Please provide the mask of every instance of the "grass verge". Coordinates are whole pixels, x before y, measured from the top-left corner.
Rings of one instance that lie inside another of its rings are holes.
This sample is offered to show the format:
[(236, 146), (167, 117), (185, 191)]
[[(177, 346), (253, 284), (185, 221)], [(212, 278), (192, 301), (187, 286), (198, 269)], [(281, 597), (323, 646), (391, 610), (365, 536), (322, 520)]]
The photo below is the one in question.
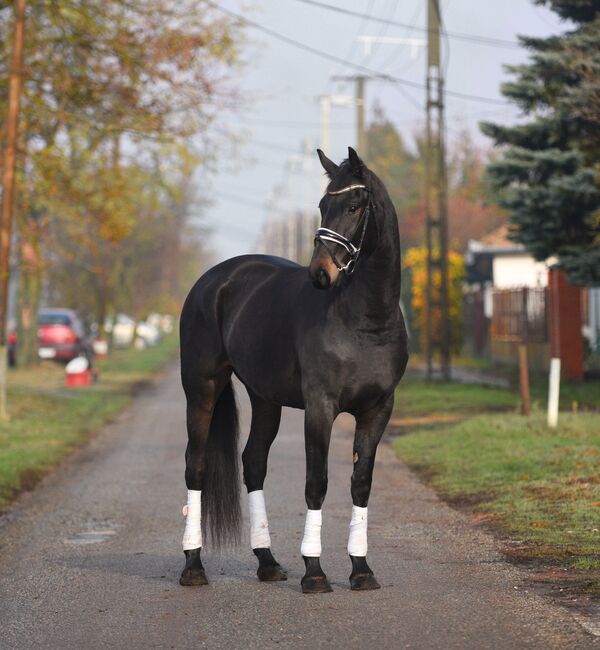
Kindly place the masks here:
[(515, 410), (518, 406), (518, 396), (508, 389), (472, 384), (464, 384), (457, 382), (428, 382), (423, 379), (405, 377), (400, 384), (396, 394), (394, 417), (410, 417), (430, 415), (462, 414), (466, 415), (483, 411), (506, 410)]
[[(407, 375), (402, 380), (396, 393), (394, 418), (410, 418), (424, 416), (435, 417), (454, 414), (460, 417), (466, 417), (477, 413), (499, 411), (516, 412), (520, 407), (520, 398), (518, 386), (512, 384), (510, 388), (495, 387), (482, 384), (469, 384), (452, 381), (448, 382), (435, 381), (429, 382), (423, 379)], [(560, 409), (575, 412), (600, 411), (600, 381), (592, 380), (581, 383), (562, 382), (560, 390)], [(532, 403), (533, 409), (544, 410), (546, 403), (548, 386), (541, 378), (537, 377), (531, 384)]]
[(585, 591), (600, 597), (600, 413), (561, 413), (557, 430), (548, 429), (542, 411), (527, 418), (514, 413), (476, 415), (449, 426), (418, 430), (395, 439), (393, 445), (396, 452), (449, 502), (475, 512), (477, 520), (490, 524), (511, 540), (506, 553), (516, 560), (538, 562), (542, 565), (558, 565), (580, 575)]
[(142, 351), (128, 350), (114, 350), (108, 358), (99, 362), (100, 380), (95, 386), (67, 390), (64, 386), (64, 367), (49, 362), (33, 369), (11, 371), (9, 378), (9, 421), (0, 423), (0, 510), (4, 507), (21, 491), (29, 489), (73, 450), (87, 441), (90, 435), (128, 404), (142, 384), (148, 381), (174, 357), (178, 348), (178, 339), (175, 334), (163, 339), (160, 345)]

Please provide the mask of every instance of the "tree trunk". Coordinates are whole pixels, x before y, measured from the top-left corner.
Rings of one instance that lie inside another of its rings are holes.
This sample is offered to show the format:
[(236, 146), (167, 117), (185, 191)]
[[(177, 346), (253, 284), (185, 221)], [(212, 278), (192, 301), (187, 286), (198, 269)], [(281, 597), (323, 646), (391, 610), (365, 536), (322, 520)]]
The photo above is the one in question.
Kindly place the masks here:
[(43, 267), (41, 257), (41, 249), (38, 228), (34, 227), (23, 229), (27, 234), (27, 239), (23, 238), (21, 244), (21, 268), (17, 315), (18, 315), (17, 346), (17, 365), (21, 367), (32, 366), (38, 362), (38, 313), (41, 296), (43, 277)]
[(15, 182), (16, 154), (16, 145), (18, 137), (18, 122), (23, 72), (22, 67), (26, 0), (17, 0), (14, 4), (14, 21), (10, 76), (9, 81), (8, 109), (6, 119), (6, 138), (4, 150), (4, 164), (2, 172), (2, 187), (3, 191), (0, 227), (0, 386), (0, 418), (7, 419), (6, 398), (6, 330), (10, 249), (12, 231)]

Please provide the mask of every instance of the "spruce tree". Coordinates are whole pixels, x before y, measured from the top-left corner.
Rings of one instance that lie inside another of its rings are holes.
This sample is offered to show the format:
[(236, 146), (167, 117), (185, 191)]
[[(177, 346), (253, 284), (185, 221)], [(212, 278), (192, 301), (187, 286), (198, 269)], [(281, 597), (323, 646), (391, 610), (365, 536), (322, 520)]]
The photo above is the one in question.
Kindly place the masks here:
[(540, 261), (554, 256), (573, 284), (600, 285), (600, 0), (534, 0), (535, 4), (548, 6), (567, 22), (567, 30), (560, 35), (543, 38), (519, 37), (530, 54), (528, 63), (505, 67), (513, 79), (502, 85), (502, 94), (520, 107), (525, 119), (516, 125), (508, 127), (486, 122), (480, 124), (482, 131), (502, 147), (501, 155), (488, 166), (488, 172), (499, 193), (499, 202), (510, 212), (511, 238), (521, 243)]

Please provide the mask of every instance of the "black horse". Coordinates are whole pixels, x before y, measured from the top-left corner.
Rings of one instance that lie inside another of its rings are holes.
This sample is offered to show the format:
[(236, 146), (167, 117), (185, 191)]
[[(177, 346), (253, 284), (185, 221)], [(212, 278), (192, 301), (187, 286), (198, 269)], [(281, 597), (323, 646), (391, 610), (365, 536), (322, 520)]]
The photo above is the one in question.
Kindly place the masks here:
[(321, 508), (327, 491), (327, 459), (333, 421), (341, 411), (356, 416), (351, 492), (353, 504), (348, 549), (352, 564), (351, 589), (372, 589), (380, 587), (367, 563), (367, 510), (376, 450), (392, 411), (395, 389), (404, 372), (408, 358), (406, 329), (399, 306), (400, 286), (400, 249), (396, 212), (383, 184), (350, 147), (349, 157), (338, 166), (318, 150), (319, 158), (331, 181), (321, 202), (322, 226), (316, 232), (314, 253), (308, 269), (281, 258), (259, 255), (238, 256), (213, 267), (196, 282), (184, 304), (180, 324), (182, 382), (187, 400), (187, 445), (185, 478), (188, 490), (187, 520), (183, 543), (186, 563), (179, 582), (184, 585), (207, 584), (200, 553), (202, 548), (201, 507), (216, 545), (238, 539), (240, 519), (236, 404), (231, 379), (233, 372), (246, 387), (252, 406), (251, 431), (242, 455), (244, 480), (249, 494), (252, 548), (259, 561), (258, 577), (265, 581), (286, 579), (285, 573), (272, 555), (263, 491), (269, 450), (279, 428), (282, 405), (305, 410), (306, 485), (307, 520), (301, 549), (306, 569), (301, 585), (305, 594), (332, 590), (320, 565), (321, 543)]

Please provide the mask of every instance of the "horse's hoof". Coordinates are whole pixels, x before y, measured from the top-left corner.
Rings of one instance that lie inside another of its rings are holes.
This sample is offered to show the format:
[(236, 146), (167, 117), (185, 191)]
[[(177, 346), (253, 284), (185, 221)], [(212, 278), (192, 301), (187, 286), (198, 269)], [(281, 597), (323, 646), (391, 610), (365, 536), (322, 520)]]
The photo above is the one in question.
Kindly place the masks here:
[(180, 585), (185, 586), (199, 586), (208, 584), (208, 582), (201, 559), (201, 548), (196, 548), (198, 549), (185, 550), (186, 563), (179, 580)]
[(267, 566), (259, 567), (257, 571), (257, 575), (259, 580), (263, 582), (268, 582), (283, 581), (287, 580), (287, 576), (285, 572), (280, 565), (269, 565)]
[(306, 576), (302, 578), (301, 583), (302, 592), (306, 594), (327, 593), (334, 591), (325, 575), (318, 575), (316, 576)]
[(381, 586), (376, 579), (372, 573), (368, 573), (364, 574), (354, 574), (350, 576), (350, 582), (351, 590), (362, 591), (380, 589)]
[(208, 580), (205, 574), (204, 569), (191, 569), (185, 568), (182, 573), (179, 580), (179, 584), (183, 586), (200, 586), (208, 584)]

